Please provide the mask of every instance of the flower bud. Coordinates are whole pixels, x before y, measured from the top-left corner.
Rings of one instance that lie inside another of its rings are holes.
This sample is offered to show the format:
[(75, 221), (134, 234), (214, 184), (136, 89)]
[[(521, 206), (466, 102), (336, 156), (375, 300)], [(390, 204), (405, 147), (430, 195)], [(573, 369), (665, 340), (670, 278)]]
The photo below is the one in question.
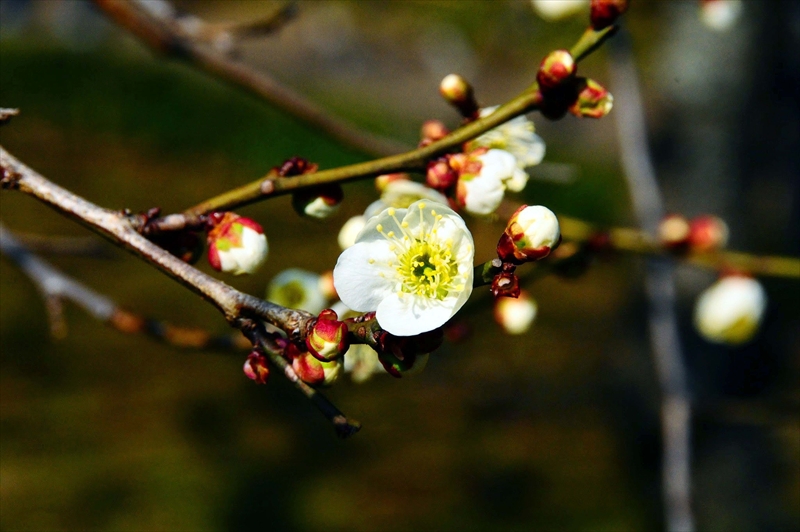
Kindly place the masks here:
[(628, 0), (591, 0), (590, 15), (591, 27), (596, 30), (601, 30), (615, 23), (618, 17), (627, 11), (628, 7)]
[(381, 175), (375, 178), (375, 185), (376, 189), (379, 193), (383, 193), (389, 185), (391, 183), (397, 181), (409, 181), (409, 176), (405, 173), (394, 173), (388, 174)]
[(689, 229), (688, 242), (691, 250), (697, 252), (707, 252), (724, 248), (727, 244), (729, 233), (728, 227), (724, 220), (712, 215), (703, 215), (693, 218), (689, 223)]
[(217, 270), (237, 275), (254, 273), (266, 260), (268, 253), (268, 246), (266, 237), (261, 226), (253, 220), (228, 212), (223, 213), (212, 213), (209, 217), (209, 229), (207, 234), (208, 252), (208, 260), (212, 267)]
[(498, 256), (505, 262), (521, 263), (540, 259), (545, 257), (559, 244), (561, 239), (559, 222), (554, 213), (545, 207), (541, 206), (529, 206), (523, 205), (512, 215), (508, 222), (504, 233), (501, 237), (497, 247)]
[(306, 216), (318, 219), (325, 219), (332, 215), (337, 211), (344, 197), (342, 188), (337, 184), (332, 184), (301, 191), (292, 195), (292, 205), (296, 212), (302, 216)]
[(449, 134), (448, 128), (440, 120), (429, 120), (424, 122), (421, 129), (421, 137), (423, 141), (437, 141), (443, 138)]
[(456, 184), (458, 177), (458, 173), (452, 168), (446, 160), (439, 160), (429, 163), (426, 175), (426, 181), (427, 185), (434, 189), (441, 191), (446, 191)]
[(290, 268), (282, 271), (271, 280), (268, 286), (266, 296), (266, 300), (288, 308), (303, 310), (315, 314), (323, 310), (327, 303), (327, 299), (320, 289), (321, 277), (317, 274), (306, 270), (295, 268)]
[(479, 107), (475, 100), (472, 87), (462, 76), (455, 74), (450, 74), (441, 81), (439, 89), (441, 94), (445, 99), (449, 103), (458, 109), (462, 116), (469, 118), (477, 115)]
[(496, 298), (494, 305), (494, 317), (496, 321), (500, 325), (506, 333), (514, 335), (523, 334), (529, 330), (537, 314), (537, 303), (530, 297), (529, 292), (522, 290), (517, 298), (504, 297)]
[(699, 333), (708, 341), (725, 344), (740, 344), (751, 340), (756, 334), (766, 308), (766, 294), (760, 283), (753, 278), (741, 276), (726, 276), (719, 280), (700, 295), (695, 306), (694, 323)]
[(690, 234), (690, 226), (685, 217), (679, 214), (667, 214), (660, 222), (658, 228), (658, 236), (659, 242), (664, 248), (675, 250), (684, 248), (687, 245)]
[(341, 249), (344, 250), (354, 245), (357, 237), (366, 224), (367, 218), (361, 215), (356, 215), (347, 220), (340, 230), (338, 237), (338, 243)]
[(257, 351), (253, 351), (248, 356), (243, 367), (243, 371), (248, 378), (256, 382), (256, 384), (265, 384), (269, 376), (269, 369), (266, 358), (264, 355)]
[(566, 81), (574, 77), (577, 66), (569, 51), (565, 50), (555, 50), (547, 55), (541, 62), (537, 75), (537, 81), (542, 90), (553, 89), (561, 85)]
[(330, 386), (335, 383), (342, 371), (342, 364), (339, 360), (324, 362), (319, 360), (306, 351), (302, 351), (292, 344), (289, 344), (286, 351), (295, 372), (302, 381), (314, 387), (321, 386)]
[(328, 361), (339, 358), (349, 349), (348, 330), (347, 325), (343, 322), (338, 320), (336, 312), (330, 309), (326, 309), (321, 312), (318, 319), (309, 333), (306, 338), (306, 345), (310, 353), (316, 358), (321, 361)]
[(569, 108), (569, 112), (578, 117), (601, 118), (607, 115), (611, 110), (613, 106), (613, 96), (601, 85), (591, 79), (586, 79), (581, 81), (577, 98)]

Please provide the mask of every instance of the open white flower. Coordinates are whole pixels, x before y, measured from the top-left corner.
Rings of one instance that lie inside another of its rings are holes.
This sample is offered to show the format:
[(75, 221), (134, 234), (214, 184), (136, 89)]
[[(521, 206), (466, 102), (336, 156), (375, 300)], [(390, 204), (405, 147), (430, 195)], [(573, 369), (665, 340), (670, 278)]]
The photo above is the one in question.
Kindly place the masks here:
[[(499, 149), (489, 149), (488, 151), (478, 150), (478, 154), (469, 154), (460, 175), (456, 190), (456, 200), (470, 214), (485, 216), (491, 214), (497, 209), (502, 201), (508, 183), (515, 180), (520, 172), (524, 175), (524, 181), (527, 182), (527, 175), (517, 165), (515, 157), (507, 151)], [(478, 173), (473, 173), (473, 162), (478, 162), (480, 167)]]
[(422, 200), (413, 203), (406, 209), (389, 208), (369, 220), (353, 246), (341, 253), (334, 271), (334, 285), (343, 303), (352, 309), (361, 312), (376, 311), (377, 320), (383, 329), (396, 336), (409, 336), (436, 329), (448, 321), (464, 305), (472, 290), (474, 245), (472, 237), (463, 220), (447, 206)]
[(761, 284), (753, 278), (740, 276), (727, 276), (722, 278), (702, 293), (696, 302), (694, 321), (698, 332), (709, 341), (727, 344), (740, 344), (751, 340), (755, 335), (761, 322), (766, 306), (766, 294)]
[[(534, 132), (534, 123), (523, 115), (521, 115), (483, 134), (472, 141), (471, 145), (477, 147), (494, 148), (507, 151), (515, 157), (518, 168), (522, 169), (540, 164), (545, 156), (546, 148), (544, 140)], [(482, 108), (479, 116), (484, 117), (493, 113), (498, 106)], [(527, 175), (523, 171), (516, 180), (523, 179), (522, 184), (523, 188), (527, 181)], [(507, 189), (519, 192), (522, 188), (518, 188), (507, 183)]]

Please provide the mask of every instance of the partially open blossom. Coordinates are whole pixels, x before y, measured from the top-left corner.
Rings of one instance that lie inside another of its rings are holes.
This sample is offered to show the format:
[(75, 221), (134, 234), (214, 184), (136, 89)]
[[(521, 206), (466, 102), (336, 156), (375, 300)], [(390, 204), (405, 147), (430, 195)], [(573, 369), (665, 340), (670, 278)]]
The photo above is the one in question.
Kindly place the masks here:
[(415, 202), (406, 209), (389, 208), (369, 219), (354, 245), (341, 253), (334, 271), (334, 283), (342, 302), (350, 308), (360, 312), (375, 311), (378, 322), (385, 331), (398, 336), (414, 335), (440, 327), (452, 317), (467, 300), (472, 290), (474, 245), (472, 237), (463, 220), (446, 205), (422, 201)]
[(344, 197), (342, 188), (337, 184), (333, 184), (300, 191), (292, 195), (292, 205), (296, 212), (302, 216), (306, 216), (318, 219), (326, 219), (337, 211)]
[(341, 249), (343, 250), (348, 248), (354, 244), (357, 236), (363, 228), (365, 226), (367, 218), (361, 215), (356, 215), (347, 220), (340, 230), (338, 236), (338, 243)]
[(694, 321), (697, 330), (703, 337), (712, 342), (728, 344), (741, 344), (753, 338), (758, 329), (766, 307), (766, 294), (761, 284), (753, 278), (733, 275), (723, 277), (701, 294), (695, 306)]
[(282, 271), (271, 280), (267, 289), (266, 299), (272, 302), (288, 308), (303, 310), (315, 314), (323, 310), (327, 304), (327, 298), (320, 288), (321, 277), (316, 273), (296, 268), (291, 268)]
[(607, 115), (611, 110), (613, 106), (613, 96), (601, 85), (591, 79), (581, 80), (582, 84), (576, 100), (569, 108), (570, 113), (578, 117), (601, 118)]
[(591, 0), (590, 13), (590, 19), (592, 27), (596, 30), (601, 30), (615, 23), (619, 16), (626, 12), (628, 8), (628, 0)]
[(736, 22), (740, 17), (744, 7), (744, 2), (741, 0), (701, 0), (701, 20), (705, 26), (713, 30), (720, 31), (725, 31), (733, 27)]
[(442, 159), (429, 162), (426, 174), (426, 181), (427, 185), (434, 189), (441, 191), (446, 191), (454, 186), (458, 179), (458, 173), (450, 165), (446, 159)]
[(570, 79), (574, 77), (577, 67), (573, 57), (567, 50), (560, 49), (549, 53), (541, 62), (537, 75), (537, 80), (541, 89), (544, 90), (553, 89), (560, 86)]
[(552, 22), (560, 20), (576, 14), (583, 10), (589, 4), (589, 0), (531, 0), (532, 5), (537, 14), (546, 21)]
[(217, 270), (237, 275), (254, 273), (266, 260), (268, 253), (268, 246), (266, 237), (261, 226), (253, 220), (231, 213), (212, 213), (209, 217), (210, 228), (207, 233), (208, 253), (208, 260), (212, 267)]
[(339, 358), (348, 350), (349, 345), (347, 325), (343, 322), (338, 320), (336, 312), (330, 309), (325, 309), (319, 315), (318, 319), (309, 333), (306, 338), (306, 345), (310, 353), (318, 359), (322, 361), (328, 361)]
[[(534, 133), (534, 123), (523, 115), (515, 118), (481, 135), (469, 143), (470, 147), (480, 147), (501, 149), (509, 152), (514, 156), (518, 167), (522, 169), (540, 164), (545, 155), (546, 147), (542, 138)], [(521, 191), (527, 181), (527, 174), (523, 174), (524, 181), (519, 185), (510, 181), (506, 184), (508, 189), (514, 191)], [(493, 113), (498, 107), (481, 108), (480, 117), (484, 117)]]
[(679, 214), (668, 214), (662, 218), (657, 229), (658, 235), (659, 243), (666, 248), (674, 250), (685, 247), (688, 243), (690, 232), (690, 226), (688, 220), (683, 216)]
[(267, 382), (269, 375), (269, 369), (266, 358), (263, 354), (257, 351), (253, 351), (248, 356), (244, 364), (243, 369), (246, 376), (258, 384), (264, 384)]
[(393, 173), (391, 174), (384, 174), (379, 176), (375, 178), (375, 188), (379, 193), (383, 193), (386, 188), (391, 182), (398, 181), (409, 181), (409, 175), (405, 173)]
[(380, 199), (370, 204), (364, 212), (364, 216), (368, 219), (389, 207), (398, 208), (405, 208), (416, 201), (423, 200), (431, 201), (447, 205), (448, 201), (444, 195), (437, 191), (418, 182), (407, 180), (397, 180), (389, 183), (384, 190)]
[(516, 262), (526, 262), (540, 259), (547, 256), (560, 242), (561, 237), (558, 219), (552, 211), (543, 206), (530, 206), (522, 205), (510, 218), (498, 244), (497, 250), (500, 258), (505, 261)]
[(727, 245), (729, 234), (729, 230), (725, 221), (715, 216), (709, 215), (702, 215), (692, 219), (689, 223), (689, 232), (688, 239), (689, 245), (692, 251), (701, 252), (706, 252), (723, 248)]
[(516, 158), (506, 150), (493, 149), (487, 150), (479, 149), (466, 155), (464, 162), (460, 164), (460, 173), (456, 191), (456, 202), (471, 214), (486, 216), (494, 212), (500, 204), (504, 196), (507, 185), (520, 179), (521, 173), (527, 181), (527, 174), (517, 166)]
[(495, 299), (494, 308), (494, 317), (496, 321), (503, 329), (506, 333), (514, 335), (523, 334), (529, 330), (536, 316), (538, 307), (535, 301), (528, 292), (523, 290), (517, 298), (501, 297)]

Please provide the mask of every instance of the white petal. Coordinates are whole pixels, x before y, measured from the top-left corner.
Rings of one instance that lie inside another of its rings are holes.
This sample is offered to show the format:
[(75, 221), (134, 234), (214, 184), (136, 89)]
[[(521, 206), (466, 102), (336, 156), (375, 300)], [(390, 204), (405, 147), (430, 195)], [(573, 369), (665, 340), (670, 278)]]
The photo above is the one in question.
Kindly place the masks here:
[(343, 303), (352, 309), (361, 312), (374, 311), (385, 296), (393, 291), (395, 272), (388, 265), (388, 261), (395, 258), (395, 254), (389, 250), (389, 242), (385, 240), (377, 240), (369, 242), (359, 242), (342, 252), (334, 269), (334, 285)]
[(455, 313), (456, 299), (447, 297), (444, 301), (433, 300), (409, 294), (392, 293), (381, 301), (378, 307), (376, 316), (379, 324), (385, 330), (397, 336), (410, 336), (433, 330), (445, 324)]

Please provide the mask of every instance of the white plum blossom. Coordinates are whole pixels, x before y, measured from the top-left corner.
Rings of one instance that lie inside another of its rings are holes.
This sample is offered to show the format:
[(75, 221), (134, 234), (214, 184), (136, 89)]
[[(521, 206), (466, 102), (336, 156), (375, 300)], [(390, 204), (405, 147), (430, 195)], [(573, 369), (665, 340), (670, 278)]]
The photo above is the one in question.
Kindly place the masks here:
[(539, 16), (545, 20), (552, 22), (566, 18), (579, 12), (589, 6), (589, 0), (531, 0), (532, 6)]
[(698, 299), (695, 307), (694, 322), (699, 333), (710, 342), (729, 344), (741, 344), (753, 338), (758, 329), (766, 307), (766, 294), (761, 284), (753, 278), (740, 276), (725, 276), (703, 292)]
[[(479, 147), (502, 149), (512, 154), (516, 159), (517, 166), (522, 169), (540, 164), (545, 156), (546, 146), (543, 139), (536, 134), (533, 122), (523, 115), (521, 115), (483, 134), (472, 141), (471, 145)], [(524, 179), (519, 188), (508, 183), (507, 188), (513, 191), (521, 191), (527, 181), (527, 174), (523, 173)], [(484, 117), (493, 113), (499, 107), (495, 106), (481, 109), (480, 116)]]
[(522, 290), (517, 298), (507, 297), (500, 297), (495, 300), (494, 313), (495, 320), (500, 324), (504, 331), (509, 334), (516, 335), (523, 334), (529, 330), (537, 314), (538, 307), (536, 302), (526, 291)]
[(474, 246), (473, 239), (463, 220), (453, 210), (442, 204), (421, 200), (413, 203), (407, 208), (389, 208), (369, 219), (354, 245), (341, 253), (334, 271), (334, 284), (343, 304), (359, 312), (375, 311), (378, 323), (385, 331), (398, 336), (410, 336), (436, 329), (448, 321), (465, 303), (472, 291)]
[(367, 218), (362, 215), (356, 215), (347, 220), (340, 230), (338, 236), (338, 244), (342, 250), (349, 248), (355, 243), (356, 238), (365, 225)]
[(444, 195), (437, 191), (420, 183), (408, 180), (402, 179), (389, 182), (384, 188), (380, 199), (370, 204), (364, 212), (364, 216), (368, 219), (389, 207), (398, 208), (406, 208), (416, 201), (421, 200), (433, 201), (441, 204), (448, 205), (448, 200)]
[[(499, 149), (489, 149), (488, 151), (467, 155), (468, 160), (459, 176), (456, 195), (458, 203), (470, 214), (485, 216), (491, 214), (498, 208), (504, 196), (506, 188), (510, 184), (516, 188), (519, 184), (520, 178), (527, 182), (527, 174), (517, 166), (516, 158), (507, 151)], [(475, 173), (471, 172), (474, 161), (479, 163), (480, 169)]]
[(268, 247), (267, 240), (260, 225), (251, 219), (242, 217), (232, 213), (220, 213), (216, 215), (215, 225), (209, 230), (207, 238), (208, 246), (208, 261), (215, 270), (238, 275), (254, 273), (266, 260), (268, 253)]
[(272, 302), (288, 308), (304, 310), (313, 314), (319, 314), (327, 305), (327, 298), (321, 289), (321, 276), (312, 272), (296, 268), (291, 268), (282, 271), (271, 280), (267, 289), (266, 299)]

